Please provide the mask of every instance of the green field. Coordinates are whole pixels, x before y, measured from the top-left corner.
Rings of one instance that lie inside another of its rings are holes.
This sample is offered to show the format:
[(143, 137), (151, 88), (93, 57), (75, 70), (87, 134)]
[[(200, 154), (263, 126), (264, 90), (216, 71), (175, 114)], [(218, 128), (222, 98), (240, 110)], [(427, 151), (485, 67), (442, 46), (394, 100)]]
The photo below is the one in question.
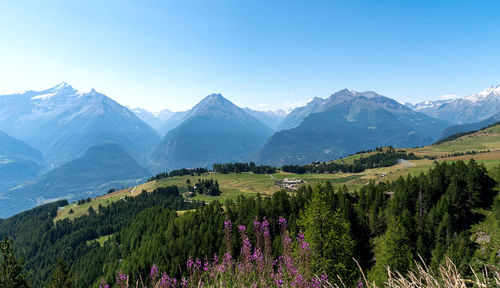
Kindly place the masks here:
[(93, 242), (95, 241), (96, 242), (102, 247), (104, 244), (112, 235), (105, 235), (107, 236), (102, 236), (94, 240), (87, 241), (87, 245), (89, 245)]
[[(57, 216), (54, 220), (64, 219), (67, 218), (71, 220), (77, 217), (88, 214), (88, 210), (91, 206), (97, 212), (99, 205), (104, 207), (112, 203), (120, 200), (124, 197), (130, 195), (133, 188), (129, 188), (122, 190), (116, 192), (99, 197), (91, 199), (91, 201), (83, 204), (79, 205), (75, 202), (68, 205), (59, 210)], [(137, 192), (134, 192), (134, 195), (137, 195)]]
[(494, 151), (500, 151), (500, 124), (477, 132), (469, 135), (463, 136), (457, 139), (436, 145), (431, 145), (421, 148), (405, 149), (409, 152), (412, 152), (420, 156), (429, 155), (433, 155), (437, 156), (444, 155), (456, 152), (462, 152), (475, 150), (476, 151), (483, 151), (487, 150)]
[[(426, 172), (433, 165), (434, 160), (422, 159), (424, 160), (410, 160), (410, 165), (399, 164), (389, 167), (370, 169), (360, 173), (314, 174), (305, 174), (301, 175), (282, 172), (271, 174), (255, 174), (249, 173), (233, 174), (208, 173), (198, 176), (192, 176), (172, 177), (144, 183), (140, 185), (95, 198), (91, 202), (80, 205), (74, 203), (62, 208), (54, 221), (65, 218), (73, 219), (79, 216), (87, 214), (90, 206), (96, 210), (99, 205), (106, 206), (113, 202), (118, 201), (124, 197), (137, 195), (144, 190), (150, 192), (159, 187), (177, 185), (182, 193), (187, 191), (186, 179), (189, 179), (191, 183), (196, 183), (200, 179), (213, 179), (218, 181), (222, 193), (218, 196), (197, 195), (191, 199), (208, 202), (216, 200), (223, 203), (228, 199), (235, 199), (240, 195), (252, 196), (257, 194), (270, 195), (281, 189), (275, 185), (277, 181), (287, 178), (298, 178), (306, 181), (306, 185), (314, 185), (315, 183), (329, 181), (335, 186), (346, 185), (350, 191), (357, 190), (371, 181), (392, 181), (409, 174), (415, 176)], [(459, 160), (467, 161), (472, 158), (489, 169), (500, 166), (500, 125), (492, 127), (439, 145), (432, 145), (421, 148), (402, 149), (409, 153), (412, 152), (419, 156), (436, 156), (439, 162), (451, 162)], [(484, 153), (451, 157), (447, 157), (450, 153), (472, 151), (470, 150), (481, 151), (491, 150), (489, 153)], [(343, 160), (347, 163), (351, 163), (363, 155), (367, 155), (372, 153), (350, 155)], [(73, 213), (68, 212), (73, 209)]]

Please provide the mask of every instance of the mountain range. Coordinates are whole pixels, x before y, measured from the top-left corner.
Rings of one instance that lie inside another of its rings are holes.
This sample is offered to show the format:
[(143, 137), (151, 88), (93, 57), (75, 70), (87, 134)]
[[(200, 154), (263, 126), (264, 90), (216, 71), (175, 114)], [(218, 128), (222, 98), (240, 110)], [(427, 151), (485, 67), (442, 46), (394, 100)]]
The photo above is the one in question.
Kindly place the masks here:
[(12, 136), (21, 140), (40, 150), (50, 167), (55, 167), (82, 156), (90, 147), (103, 142), (110, 142), (120, 143), (128, 153), (141, 160), (147, 159), (152, 150), (159, 142), (160, 138), (156, 131), (142, 121), (129, 110), (108, 97), (92, 89), (89, 93), (81, 93), (66, 83), (62, 83), (54, 87), (41, 91), (27, 91), (22, 93), (0, 96), (0, 129)]
[[(186, 114), (187, 116), (191, 110), (177, 112), (173, 112), (167, 109), (157, 112), (153, 112), (140, 108), (134, 108), (130, 110), (138, 117), (157, 131), (160, 135), (164, 135), (171, 130), (175, 128), (185, 120), (187, 119)], [(261, 111), (255, 110), (245, 107), (243, 110), (256, 118), (275, 132), (278, 128), (278, 127), (287, 114), (284, 110), (270, 111)]]
[[(491, 87), (477, 94), (460, 99), (431, 101), (403, 105), (394, 100), (371, 91), (361, 92), (343, 89), (324, 99), (316, 97), (304, 106), (296, 108), (288, 114), (282, 111), (259, 111), (248, 108), (241, 108), (219, 94), (210, 94), (188, 111), (174, 112), (167, 109), (155, 113), (139, 108), (129, 109), (93, 89), (87, 93), (79, 92), (66, 82), (42, 91), (30, 91), (0, 96), (0, 206), (17, 211), (53, 199), (67, 198), (73, 200), (105, 192), (105, 188), (135, 181), (156, 172), (180, 168), (209, 167), (215, 163), (245, 161), (277, 165), (306, 163), (330, 160), (359, 151), (381, 146), (413, 147), (428, 144), (449, 134), (483, 127), (497, 121), (499, 117), (500, 86)], [(26, 198), (26, 204), (13, 203)]]
[(461, 98), (445, 100), (427, 101), (415, 104), (405, 104), (410, 108), (416, 111), (424, 113), (432, 117), (442, 119), (455, 124), (475, 123), (487, 119), (500, 111), (500, 84), (486, 89), (478, 93)]
[(260, 150), (256, 157), (256, 162), (276, 165), (293, 164), (305, 164), (314, 161), (330, 160), (362, 150), (371, 149), (379, 146), (412, 147), (432, 143), (450, 123), (414, 111), (396, 101), (373, 92), (360, 92), (344, 89), (332, 95), (327, 99), (315, 98), (304, 107), (297, 108), (284, 119), (282, 126), (287, 127), (294, 126), (300, 122), (299, 126), (275, 133)]

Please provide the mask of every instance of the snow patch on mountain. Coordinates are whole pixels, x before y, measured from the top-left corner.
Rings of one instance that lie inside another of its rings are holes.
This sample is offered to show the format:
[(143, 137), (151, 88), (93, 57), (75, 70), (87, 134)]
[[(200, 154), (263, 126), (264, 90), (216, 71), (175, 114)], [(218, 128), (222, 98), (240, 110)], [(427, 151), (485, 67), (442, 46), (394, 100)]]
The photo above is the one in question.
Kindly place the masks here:
[(46, 99), (44, 100), (48, 99), (57, 94), (57, 92), (52, 93), (43, 94), (30, 98), (33, 100), (42, 99)]

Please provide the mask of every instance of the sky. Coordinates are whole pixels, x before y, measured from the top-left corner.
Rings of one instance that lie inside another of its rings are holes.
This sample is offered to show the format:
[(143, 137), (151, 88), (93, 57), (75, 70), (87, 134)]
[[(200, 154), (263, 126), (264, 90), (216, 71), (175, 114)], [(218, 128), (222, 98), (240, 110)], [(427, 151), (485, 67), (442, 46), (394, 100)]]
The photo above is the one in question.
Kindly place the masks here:
[(236, 104), (260, 110), (288, 109), (305, 103), (313, 97), (326, 97), (343, 88), (359, 91), (374, 91), (402, 102), (411, 102), (470, 95), (500, 82), (500, 1), (355, 1), (212, 0), (208, 1), (95, 1), (91, 0), (55, 1), (0, 1), (0, 95), (25, 90), (43, 90), (64, 81), (82, 91), (96, 90), (129, 107), (141, 107), (154, 111), (165, 109), (179, 111), (189, 109), (209, 93), (220, 93)]

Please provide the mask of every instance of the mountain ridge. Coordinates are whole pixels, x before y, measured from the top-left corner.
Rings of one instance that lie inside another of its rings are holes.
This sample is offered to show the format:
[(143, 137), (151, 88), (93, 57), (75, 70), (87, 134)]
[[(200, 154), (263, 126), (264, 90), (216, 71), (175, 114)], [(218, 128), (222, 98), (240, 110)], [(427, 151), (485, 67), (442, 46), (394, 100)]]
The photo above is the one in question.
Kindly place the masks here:
[(258, 149), (272, 133), (271, 129), (254, 117), (219, 94), (211, 94), (203, 99), (189, 111), (180, 125), (168, 132), (152, 154), (151, 159), (158, 164), (160, 170), (193, 167), (206, 167), (220, 161), (240, 161), (247, 158), (249, 154)]
[(101, 142), (110, 141), (122, 144), (128, 152), (140, 160), (146, 159), (150, 152), (160, 140), (159, 135), (150, 127), (129, 110), (104, 94), (99, 93), (93, 89), (87, 93), (80, 92), (64, 82), (51, 88), (40, 91), (28, 91), (21, 93), (0, 96), (0, 129), (28, 143), (41, 151), (49, 164), (56, 166), (81, 156), (90, 147)]
[(259, 151), (255, 157), (256, 162), (275, 165), (292, 164), (304, 164), (316, 161), (331, 160), (358, 151), (380, 146), (396, 146), (411, 147), (429, 144), (441, 134), (442, 130), (452, 124), (432, 118), (424, 114), (413, 111), (394, 100), (370, 91), (360, 93), (347, 89), (343, 89), (326, 99), (317, 98), (304, 107), (297, 108), (296, 113), (292, 111), (289, 115), (295, 120), (304, 117), (300, 125), (294, 128), (280, 131), (274, 134)]
[(479, 122), (492, 116), (500, 110), (500, 84), (483, 90), (478, 93), (467, 96), (463, 98), (458, 98), (446, 100), (426, 101), (415, 104), (406, 103), (406, 105), (416, 111), (424, 113), (432, 117), (445, 120), (455, 124), (462, 124)]
[(134, 183), (134, 180), (149, 176), (150, 172), (140, 166), (134, 158), (128, 154), (120, 145), (113, 143), (103, 143), (90, 147), (82, 157), (68, 162), (58, 167), (51, 170), (37, 178), (31, 181), (7, 191), (1, 191), (3, 196), (0, 199), (0, 217), (4, 217), (31, 207), (61, 199), (65, 199), (72, 201), (105, 193), (107, 189), (114, 188), (118, 185), (123, 186), (127, 186)]

